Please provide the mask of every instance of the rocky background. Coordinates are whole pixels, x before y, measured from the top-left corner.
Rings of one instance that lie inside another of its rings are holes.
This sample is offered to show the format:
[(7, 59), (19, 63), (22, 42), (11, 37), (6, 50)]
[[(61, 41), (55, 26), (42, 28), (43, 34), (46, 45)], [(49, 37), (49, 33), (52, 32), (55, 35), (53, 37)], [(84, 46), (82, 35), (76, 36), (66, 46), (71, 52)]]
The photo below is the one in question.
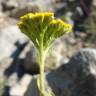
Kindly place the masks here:
[(96, 96), (96, 0), (0, 0), (0, 96), (39, 96), (38, 89), (36, 84), (36, 80), (39, 73), (39, 67), (36, 61), (36, 50), (34, 46), (30, 40), (23, 34), (20, 31), (16, 25), (19, 19), (19, 17), (29, 12), (35, 12), (50, 11), (54, 12), (56, 17), (58, 17), (67, 22), (73, 25), (73, 31), (71, 34), (64, 36), (59, 39), (55, 41), (46, 58), (45, 70), (46, 84), (45, 82), (46, 89), (51, 88), (55, 95), (56, 96)]

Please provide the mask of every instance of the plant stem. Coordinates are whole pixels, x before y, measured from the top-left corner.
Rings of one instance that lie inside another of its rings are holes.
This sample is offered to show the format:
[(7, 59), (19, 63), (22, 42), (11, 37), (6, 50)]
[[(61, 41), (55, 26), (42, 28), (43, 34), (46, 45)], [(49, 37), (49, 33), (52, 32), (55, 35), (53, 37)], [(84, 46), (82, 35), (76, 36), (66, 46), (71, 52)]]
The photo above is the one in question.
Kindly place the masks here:
[(40, 96), (46, 96), (43, 94), (45, 94), (44, 81), (44, 77), (45, 79), (44, 74), (44, 65), (45, 57), (45, 53), (43, 49), (43, 46), (41, 44), (40, 52), (39, 56), (40, 54), (40, 80), (39, 78), (40, 82)]
[(41, 91), (40, 96), (44, 96), (45, 91), (44, 84), (44, 59), (42, 55), (41, 59), (40, 72), (40, 89)]

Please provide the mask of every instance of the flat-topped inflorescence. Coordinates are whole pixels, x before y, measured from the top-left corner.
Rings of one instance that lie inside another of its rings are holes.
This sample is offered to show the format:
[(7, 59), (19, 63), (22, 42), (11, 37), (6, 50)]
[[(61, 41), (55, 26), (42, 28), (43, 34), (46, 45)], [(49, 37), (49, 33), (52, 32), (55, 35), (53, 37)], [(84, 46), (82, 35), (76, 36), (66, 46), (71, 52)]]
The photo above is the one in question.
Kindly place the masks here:
[(44, 12), (46, 13), (29, 13), (25, 15), (20, 18), (20, 23), (19, 21), (18, 25), (21, 30), (21, 32), (22, 32), (28, 36), (32, 41), (37, 48), (40, 47), (41, 40), (43, 43), (44, 49), (45, 51), (47, 47), (50, 46), (50, 45), (54, 40), (63, 35), (66, 33), (70, 32), (72, 28), (71, 25), (64, 22), (60, 19), (56, 19), (54, 16), (54, 13), (48, 12)]

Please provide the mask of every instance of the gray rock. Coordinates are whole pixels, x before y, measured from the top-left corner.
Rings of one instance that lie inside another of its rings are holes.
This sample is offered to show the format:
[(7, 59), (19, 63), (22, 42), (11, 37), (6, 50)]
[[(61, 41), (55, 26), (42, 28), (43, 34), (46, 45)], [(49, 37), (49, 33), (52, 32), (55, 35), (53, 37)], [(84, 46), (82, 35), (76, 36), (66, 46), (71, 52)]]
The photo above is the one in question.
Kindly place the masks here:
[(25, 71), (32, 74), (36, 74), (39, 73), (39, 65), (37, 64), (36, 57), (36, 50), (33, 44), (32, 43), (31, 41), (24, 49), (21, 53), (19, 57), (20, 59), (24, 59), (24, 65), (23, 63), (24, 70), (27, 70)]
[[(9, 95), (12, 96), (39, 96), (39, 91), (37, 85), (37, 80), (38, 76), (37, 75), (33, 76), (29, 75), (30, 74), (25, 74), (19, 82), (15, 84), (10, 88)], [(46, 88), (45, 86), (46, 90), (48, 90), (48, 86), (46, 81), (45, 80), (45, 84)], [(45, 95), (47, 96), (47, 94)], [(21, 91), (21, 89), (22, 89), (22, 90)]]
[(3, 4), (6, 9), (4, 10), (7, 10), (11, 8), (13, 8), (13, 9), (17, 7), (21, 8), (25, 6), (28, 1), (27, 0), (23, 0), (23, 2), (22, 2), (18, 0), (3, 0)]
[[(55, 95), (56, 96), (96, 96), (96, 76), (95, 72), (96, 72), (95, 66), (96, 62), (96, 50), (94, 49), (82, 49), (79, 51), (73, 56), (68, 64), (65, 64), (57, 69), (45, 75), (46, 76), (47, 84), (48, 82), (47, 88), (50, 87), (53, 91)], [(32, 86), (32, 81), (29, 85), (28, 90), (26, 92), (25, 96), (40, 96), (35, 93), (39, 91), (36, 91), (37, 89), (36, 85), (34, 86)], [(32, 89), (33, 88), (35, 89)], [(29, 95), (30, 94), (32, 95)]]
[(12, 64), (13, 60), (12, 58), (8, 57), (9, 58), (4, 58), (0, 63), (0, 76), (2, 76), (3, 78), (5, 70)]
[(12, 74), (11, 75), (8, 79), (6, 85), (7, 86), (11, 87), (15, 85), (15, 83), (16, 85), (18, 81), (18, 77), (16, 72), (15, 72)]
[(95, 6), (96, 6), (96, 0), (93, 0), (92, 5)]
[(17, 70), (17, 66), (19, 66), (13, 63), (15, 59), (15, 63), (16, 61), (16, 57), (17, 59), (19, 52), (20, 54), (21, 48), (21, 46), (24, 47), (23, 45), (27, 42), (28, 39), (23, 35), (17, 27), (13, 25), (14, 26), (8, 26), (4, 28), (1, 28), (0, 31), (0, 76), (3, 77), (11, 75), (9, 78), (5, 79), (7, 82), (6, 86), (13, 86), (16, 82), (17, 84), (18, 79), (17, 81), (18, 78), (17, 73), (13, 73)]
[(10, 16), (14, 18), (18, 18), (22, 16), (23, 15), (24, 15), (29, 12), (34, 12), (32, 13), (37, 12), (41, 11), (40, 10), (39, 6), (37, 5), (35, 5), (31, 4), (33, 5), (29, 4), (27, 5), (22, 8), (16, 8), (10, 12), (9, 13)]
[(33, 12), (48, 11), (53, 11), (52, 4), (53, 2), (54, 4), (55, 0), (45, 0), (47, 1), (39, 0), (21, 0), (23, 1), (17, 0), (4, 0), (3, 3), (3, 10), (7, 11), (11, 17), (18, 18), (23, 15), (29, 12)]
[[(27, 74), (25, 74), (20, 81), (12, 86), (9, 92), (10, 96), (24, 96), (25, 93), (32, 79), (32, 76)], [(30, 94), (30, 96), (31, 96), (31, 95)]]
[(0, 32), (0, 61), (1, 61), (5, 58), (11, 56), (14, 52), (15, 50), (16, 52), (17, 48), (16, 43), (22, 44), (26, 42), (27, 40), (27, 39), (20, 31), (16, 26), (11, 26), (7, 27), (5, 29), (1, 29)]
[[(73, 55), (69, 63), (70, 65), (74, 66), (74, 64), (79, 67), (79, 66), (83, 67), (84, 70), (83, 71), (89, 74), (91, 73), (92, 74), (96, 75), (96, 70), (95, 72), (96, 68), (96, 49), (88, 48), (83, 49), (79, 50), (74, 56)], [(73, 69), (73, 68), (72, 67), (72, 69)]]
[(96, 96), (96, 49), (88, 48), (84, 48), (86, 49), (82, 49), (78, 51), (75, 55), (73, 55), (71, 59), (65, 68), (65, 72), (67, 72), (72, 79), (73, 80), (74, 80), (73, 86), (72, 89), (72, 95), (69, 96)]
[[(75, 55), (74, 54), (69, 62), (69, 63), (63, 65), (56, 69), (56, 70), (46, 73), (45, 74), (46, 81), (45, 82), (46, 91), (48, 92), (48, 89), (51, 88), (55, 95), (56, 96), (96, 96), (96, 71), (95, 67), (96, 61), (96, 50), (91, 48), (85, 48), (87, 49), (82, 49), (78, 51)], [(39, 96), (39, 92), (36, 81), (37, 80), (37, 76), (24, 75), (22, 79), (13, 86), (11, 87), (10, 94), (12, 96)], [(20, 90), (21, 89), (23, 90)]]

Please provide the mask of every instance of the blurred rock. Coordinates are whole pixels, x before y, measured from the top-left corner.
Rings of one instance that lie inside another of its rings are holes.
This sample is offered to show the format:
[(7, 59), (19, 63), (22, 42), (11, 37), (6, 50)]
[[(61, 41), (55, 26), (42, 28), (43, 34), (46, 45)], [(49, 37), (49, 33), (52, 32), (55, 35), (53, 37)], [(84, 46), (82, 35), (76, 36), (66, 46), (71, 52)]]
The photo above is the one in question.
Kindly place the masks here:
[(4, 29), (1, 29), (0, 32), (0, 61), (7, 57), (11, 56), (14, 52), (15, 51), (16, 51), (18, 44), (16, 47), (16, 43), (21, 44), (22, 44), (27, 41), (27, 39), (20, 31), (16, 26), (9, 26)]
[(96, 7), (96, 0), (93, 0), (92, 5)]
[(0, 13), (2, 10), (2, 6), (0, 2)]
[(13, 60), (12, 58), (8, 57), (9, 58), (4, 58), (0, 63), (0, 76), (2, 76), (3, 78), (5, 70), (12, 64)]
[(37, 56), (35, 47), (34, 46), (32, 43), (33, 42), (29, 42), (29, 43), (24, 49), (21, 53), (19, 57), (20, 59), (24, 59), (24, 65), (23, 63), (24, 70), (28, 73), (32, 74), (32, 75), (40, 73), (39, 72), (39, 65), (37, 64), (36, 57)]
[(49, 51), (47, 56), (46, 59), (46, 65), (45, 65), (47, 69), (55, 69), (59, 67), (60, 65), (61, 67), (61, 63), (62, 65), (65, 61), (66, 63), (66, 58), (64, 58), (64, 54), (63, 54), (66, 50), (65, 46), (67, 45), (63, 44), (66, 42), (64, 42), (60, 39), (57, 39), (53, 44)]
[(15, 8), (20, 8), (24, 7), (27, 3), (27, 0), (23, 0), (23, 2), (18, 0), (3, 0), (2, 4), (3, 8), (3, 11), (7, 11), (10, 10), (10, 11), (14, 9)]
[(52, 4), (53, 2), (54, 4), (55, 0), (45, 0), (47, 1), (39, 0), (23, 0), (23, 2), (19, 0), (4, 0), (2, 4), (3, 8), (3, 11), (8, 13), (9, 15), (10, 16), (16, 18), (18, 18), (23, 15), (29, 12), (33, 12), (34, 14), (34, 12), (47, 11), (53, 11), (53, 7)]
[(0, 0), (0, 13), (2, 10), (2, 1), (4, 0)]
[[(18, 81), (18, 83), (11, 87), (10, 92), (9, 91), (10, 96), (24, 96), (25, 93), (32, 79), (32, 76), (27, 74), (25, 74), (20, 81), (19, 83)], [(31, 95), (30, 94), (30, 96), (31, 96)]]
[[(39, 91), (37, 85), (37, 75), (33, 76), (29, 75), (30, 74), (25, 74), (19, 82), (10, 88), (9, 95), (12, 96), (39, 96)], [(45, 80), (45, 84), (46, 88), (45, 86), (47, 92), (48, 89), (48, 86), (46, 81)], [(45, 95), (47, 96), (47, 94)], [(22, 90), (21, 91), (21, 89), (22, 89)]]
[[(28, 38), (25, 37), (20, 31), (17, 27), (18, 26), (12, 25), (9, 22), (7, 23), (11, 25), (8, 25), (6, 26), (1, 28), (0, 31), (0, 77), (4, 77), (8, 78), (4, 80), (8, 82), (5, 84), (5, 88), (3, 88), (7, 90), (4, 90), (5, 92), (7, 94), (6, 92), (7, 92), (9, 87), (13, 86), (15, 85), (13, 84), (16, 84), (20, 75), (22, 70), (17, 70), (20, 69), (20, 65), (19, 64), (15, 64), (14, 62), (18, 63), (16, 61), (16, 60), (18, 57), (20, 53), (23, 49), (27, 43), (28, 42)], [(7, 96), (8, 96), (8, 95), (4, 95)], [(6, 87), (7, 85), (8, 87)]]
[(16, 85), (18, 81), (18, 77), (16, 72), (14, 72), (8, 79), (6, 85), (6, 86), (10, 86), (11, 87), (15, 85), (15, 83)]
[(40, 10), (38, 5), (33, 5), (29, 4), (29, 5), (22, 8), (16, 8), (10, 12), (9, 11), (9, 16), (17, 19), (23, 15), (24, 15), (29, 12), (34, 12), (32, 13), (37, 12), (41, 11)]
[[(46, 78), (48, 85), (45, 87), (50, 88), (48, 87), (52, 88), (53, 92), (54, 92), (55, 96), (95, 96), (96, 94), (96, 67), (95, 69), (96, 65), (96, 50), (94, 49), (82, 49), (75, 54), (77, 55), (74, 55), (71, 59), (71, 60), (68, 64), (64, 64), (64, 65), (51, 72), (50, 72), (44, 76), (46, 76)], [(30, 82), (29, 86), (26, 92), (25, 96), (39, 96), (38, 94), (38, 90), (36, 86), (36, 81), (33, 80), (34, 83)]]
[[(82, 70), (87, 73), (85, 74), (92, 74), (96, 75), (95, 71), (96, 73), (95, 69), (96, 71), (96, 49), (90, 48), (84, 48), (86, 49), (82, 49), (78, 51), (75, 55), (73, 55), (69, 63), (70, 63), (73, 67), (75, 63), (76, 67), (77, 65), (79, 69), (79, 66), (83, 66), (81, 67), (85, 70)], [(84, 67), (85, 68), (83, 68), (83, 67)], [(73, 68), (72, 67), (72, 69), (73, 69)], [(74, 68), (74, 70), (75, 70), (75, 69)]]
[(15, 25), (17, 21), (14, 19), (10, 18), (7, 16), (2, 12), (0, 12), (0, 30), (4, 28), (10, 26), (8, 25), (12, 26), (10, 25)]
[[(96, 67), (96, 50), (94, 49), (89, 48), (87, 49), (82, 49), (79, 51), (74, 55), (73, 56), (68, 64), (65, 64), (53, 71), (49, 72), (46, 74), (45, 75), (46, 79), (46, 83), (45, 82), (46, 87), (47, 88), (51, 88), (56, 96), (95, 96), (96, 92)], [(13, 96), (39, 96), (39, 92), (36, 84), (36, 80), (37, 76), (33, 76), (33, 77), (30, 75), (24, 75), (22, 79), (16, 84), (12, 87), (11, 86), (10, 95)], [(47, 86), (46, 84), (47, 83)], [(23, 90), (20, 90), (21, 89)]]

